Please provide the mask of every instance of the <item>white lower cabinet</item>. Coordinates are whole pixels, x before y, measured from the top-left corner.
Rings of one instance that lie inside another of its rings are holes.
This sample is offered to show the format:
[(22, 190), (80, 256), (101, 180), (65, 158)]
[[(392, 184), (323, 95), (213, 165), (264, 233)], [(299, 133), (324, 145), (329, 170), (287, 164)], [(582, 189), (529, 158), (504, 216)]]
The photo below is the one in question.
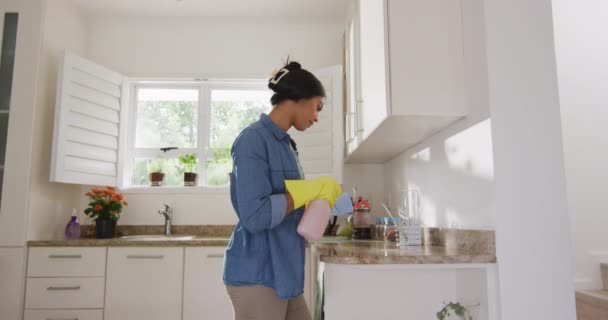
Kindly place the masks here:
[(312, 315), (313, 301), (312, 290), (313, 286), (311, 268), (311, 251), (310, 247), (306, 248), (305, 263), (305, 272), (304, 297), (306, 300), (309, 310)]
[(104, 279), (100, 277), (95, 278), (30, 278), (27, 280), (25, 309), (57, 309), (61, 308), (74, 309), (84, 309), (103, 308), (104, 288)]
[(28, 262), (26, 283), (24, 319), (29, 320), (69, 319), (90, 320), (101, 320), (103, 316), (105, 277), (106, 247), (34, 247), (28, 249)]
[(186, 247), (185, 252), (183, 318), (183, 320), (226, 319), (233, 319), (233, 314), (232, 305), (222, 280), (223, 268), (223, 260), (225, 248), (221, 247)]
[(182, 315), (183, 254), (185, 249), (181, 247), (164, 248), (156, 247), (109, 247), (108, 252), (108, 263), (107, 263), (104, 320), (124, 320), (141, 319), (152, 320), (181, 319)]
[[(157, 319), (192, 320), (228, 320), (233, 318), (232, 305), (222, 280), (225, 247), (138, 247), (29, 247), (24, 320), (65, 320), (69, 319), (88, 320), (153, 320)], [(314, 305), (313, 279), (310, 248), (306, 248), (306, 256), (304, 296), (312, 312)]]
[(498, 319), (496, 290), (497, 286), (496, 264), (448, 264), (434, 265), (430, 264), (418, 265), (412, 264), (398, 265), (343, 265), (327, 263), (321, 263), (319, 267), (323, 269), (324, 287), (324, 319), (335, 319), (365, 320), (396, 319), (411, 320), (424, 319), (435, 319), (437, 313), (449, 302), (459, 303), (469, 310), (472, 319), (481, 319), (494, 320)]
[[(184, 286), (183, 320), (200, 320), (233, 319), (233, 311), (231, 302), (222, 280), (223, 268), (223, 260), (225, 248), (221, 247), (193, 247), (185, 249)], [(310, 269), (310, 248), (306, 248), (306, 253), (304, 297), (311, 312), (313, 306), (312, 302), (311, 289), (312, 282)]]
[(24, 320), (91, 320), (103, 320), (103, 310), (96, 310), (85, 309), (81, 310), (26, 310), (24, 316)]

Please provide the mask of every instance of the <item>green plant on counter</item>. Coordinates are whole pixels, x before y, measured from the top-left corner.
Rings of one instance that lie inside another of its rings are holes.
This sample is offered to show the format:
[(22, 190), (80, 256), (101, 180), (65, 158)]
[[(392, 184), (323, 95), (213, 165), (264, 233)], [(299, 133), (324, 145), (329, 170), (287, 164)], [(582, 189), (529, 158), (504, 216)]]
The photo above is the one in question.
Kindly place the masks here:
[[(472, 320), (472, 318), (468, 313), (468, 310), (458, 302), (456, 303), (450, 302), (444, 306), (436, 315), (438, 320), (447, 320), (449, 316), (450, 316), (452, 312), (456, 315), (462, 320)], [(466, 317), (468, 314), (468, 319)]]
[(178, 156), (178, 159), (182, 167), (185, 172), (195, 172), (198, 163), (197, 158), (195, 153), (191, 153), (187, 154), (183, 154)]
[(166, 167), (165, 163), (165, 159), (161, 158), (157, 158), (150, 160), (147, 165), (148, 174), (149, 173), (163, 173), (166, 171), (165, 168)]

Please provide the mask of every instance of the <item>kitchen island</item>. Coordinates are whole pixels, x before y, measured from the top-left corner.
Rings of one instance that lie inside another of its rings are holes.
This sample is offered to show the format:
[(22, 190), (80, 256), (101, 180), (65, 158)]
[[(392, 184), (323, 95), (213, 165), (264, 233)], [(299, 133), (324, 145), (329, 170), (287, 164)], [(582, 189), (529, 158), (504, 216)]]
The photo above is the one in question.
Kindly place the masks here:
[(425, 233), (425, 246), (401, 246), (393, 242), (365, 240), (334, 240), (327, 238), (312, 245), (311, 255), (312, 265), (313, 310), (315, 319), (436, 319), (436, 314), (448, 302), (458, 302), (469, 309), (473, 319), (497, 319), (497, 279), (493, 232), (481, 231), (426, 229)]

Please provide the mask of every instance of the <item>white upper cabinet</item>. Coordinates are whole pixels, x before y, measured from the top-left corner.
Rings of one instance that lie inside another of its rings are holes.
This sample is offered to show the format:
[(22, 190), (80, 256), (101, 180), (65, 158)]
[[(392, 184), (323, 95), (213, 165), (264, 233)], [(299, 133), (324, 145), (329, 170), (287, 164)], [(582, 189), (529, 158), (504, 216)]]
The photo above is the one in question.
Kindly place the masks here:
[(360, 1), (358, 7), (359, 29), (360, 93), (359, 105), (360, 103), (361, 117), (360, 122), (361, 126), (360, 131), (363, 139), (367, 138), (373, 131), (388, 115), (388, 108), (387, 99), (388, 91), (387, 48), (385, 47), (386, 39), (385, 12), (384, 1)]
[(467, 115), (468, 109), (465, 92), (461, 1), (429, 0), (391, 0), (383, 1), (361, 0), (354, 5), (354, 15), (348, 17), (346, 32), (349, 33), (348, 25), (356, 25), (354, 53), (346, 49), (347, 62), (351, 59), (358, 62), (354, 68), (347, 68), (347, 96), (358, 96), (358, 108), (353, 123), (358, 124), (356, 142), (349, 144), (347, 134), (346, 163), (384, 163), (417, 143)]
[(126, 108), (123, 107), (127, 98), (125, 76), (66, 51), (63, 56), (59, 68), (57, 95), (51, 164), (51, 181), (69, 183), (99, 185), (118, 185), (120, 162), (121, 138), (126, 136), (120, 132), (125, 130)]

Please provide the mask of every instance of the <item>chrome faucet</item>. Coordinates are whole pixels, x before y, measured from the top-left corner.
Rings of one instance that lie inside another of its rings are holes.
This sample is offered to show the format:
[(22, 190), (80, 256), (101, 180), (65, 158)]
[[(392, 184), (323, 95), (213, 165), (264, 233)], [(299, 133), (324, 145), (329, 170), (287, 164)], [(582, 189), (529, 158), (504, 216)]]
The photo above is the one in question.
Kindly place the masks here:
[(165, 207), (164, 211), (160, 210), (157, 212), (165, 217), (165, 221), (164, 225), (165, 229), (165, 235), (170, 237), (171, 233), (171, 228), (172, 210), (173, 210), (169, 205), (165, 203), (164, 206)]

